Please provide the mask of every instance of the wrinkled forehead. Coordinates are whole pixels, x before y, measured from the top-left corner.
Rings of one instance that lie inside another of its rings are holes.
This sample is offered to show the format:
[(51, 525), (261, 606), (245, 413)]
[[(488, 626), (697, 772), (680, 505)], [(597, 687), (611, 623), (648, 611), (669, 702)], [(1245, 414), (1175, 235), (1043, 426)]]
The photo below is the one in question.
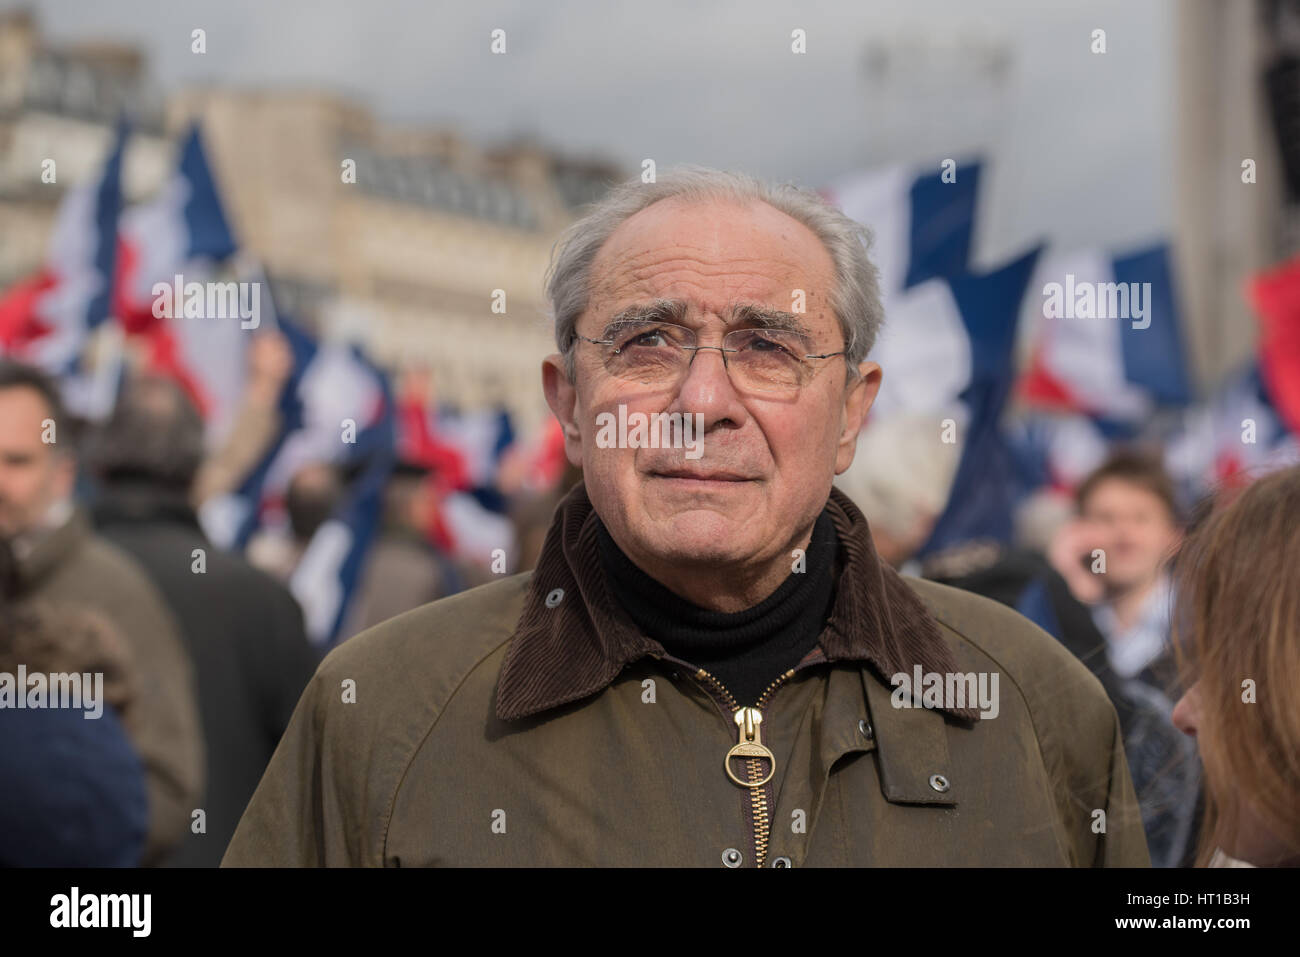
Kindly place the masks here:
[(765, 203), (690, 202), (673, 199), (655, 203), (626, 220), (611, 235), (593, 261), (589, 310), (606, 318), (631, 304), (654, 299), (678, 300), (688, 305), (687, 322), (693, 325), (712, 315), (731, 322), (738, 303), (764, 304), (780, 310), (805, 314), (810, 328), (834, 322), (828, 306), (835, 268), (829, 252), (809, 228)]

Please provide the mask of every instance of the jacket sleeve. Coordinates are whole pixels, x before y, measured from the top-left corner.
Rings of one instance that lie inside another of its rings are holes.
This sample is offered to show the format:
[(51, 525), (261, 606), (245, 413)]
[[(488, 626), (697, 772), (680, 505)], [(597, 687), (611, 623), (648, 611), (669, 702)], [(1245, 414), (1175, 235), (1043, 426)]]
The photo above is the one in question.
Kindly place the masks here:
[(1099, 847), (1095, 866), (1114, 867), (1151, 867), (1143, 823), (1123, 744), (1120, 723), (1112, 708), (1113, 717), (1110, 756), (1110, 782), (1106, 806), (1106, 830)]

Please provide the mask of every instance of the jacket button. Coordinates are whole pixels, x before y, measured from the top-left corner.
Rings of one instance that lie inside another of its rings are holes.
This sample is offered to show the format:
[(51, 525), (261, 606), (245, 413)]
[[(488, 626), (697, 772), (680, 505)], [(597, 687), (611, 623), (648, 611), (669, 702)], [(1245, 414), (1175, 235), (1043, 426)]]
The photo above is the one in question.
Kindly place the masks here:
[(548, 608), (553, 608), (558, 606), (564, 597), (564, 590), (560, 588), (556, 588), (549, 593), (545, 599), (545, 603)]
[(792, 863), (788, 857), (781, 856), (774, 859), (774, 860), (771, 866), (775, 868), (788, 868), (792, 867)]
[(933, 790), (940, 793), (948, 791), (950, 786), (947, 778), (940, 774), (932, 774), (929, 779), (929, 783)]
[(728, 848), (722, 854), (722, 858), (724, 865), (730, 868), (735, 868), (740, 866), (743, 860), (742, 856), (738, 850), (734, 848)]
[(866, 719), (861, 719), (858, 724), (858, 729), (864, 738), (869, 739), (873, 738), (873, 729)]

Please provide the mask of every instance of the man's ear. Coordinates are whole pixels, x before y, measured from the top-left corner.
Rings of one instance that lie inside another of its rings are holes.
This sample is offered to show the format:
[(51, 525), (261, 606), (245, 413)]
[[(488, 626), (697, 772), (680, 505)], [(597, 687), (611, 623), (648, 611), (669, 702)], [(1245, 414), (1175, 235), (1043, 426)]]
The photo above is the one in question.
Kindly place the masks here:
[(561, 425), (564, 438), (566, 456), (571, 464), (578, 467), (582, 467), (582, 437), (577, 418), (577, 389), (569, 379), (565, 370), (563, 356), (557, 353), (544, 358), (542, 367), (543, 385), (546, 402)]
[(883, 371), (877, 363), (865, 361), (859, 364), (857, 379), (846, 388), (842, 420), (842, 430), (837, 444), (836, 474), (840, 474), (849, 468), (856, 452), (857, 438), (869, 410), (879, 392), (883, 377)]

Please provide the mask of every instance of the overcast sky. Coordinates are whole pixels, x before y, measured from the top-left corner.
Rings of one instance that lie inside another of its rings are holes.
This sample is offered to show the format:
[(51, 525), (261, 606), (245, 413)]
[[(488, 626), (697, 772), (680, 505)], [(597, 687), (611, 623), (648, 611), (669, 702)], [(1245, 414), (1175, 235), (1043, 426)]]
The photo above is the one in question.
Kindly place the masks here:
[[(993, 162), (983, 205), (976, 259), (990, 265), (1044, 236), (1066, 246), (1094, 244), (1128, 247), (1161, 237), (1172, 221), (1168, 168), (1173, 152), (1172, 1), (1063, 3), (950, 0), (908, 3), (659, 0), (636, 3), (495, 0), (455, 3), (432, 0), (0, 0), (0, 10), (31, 7), (52, 42), (108, 38), (141, 46), (155, 82), (166, 89), (198, 81), (250, 86), (313, 86), (352, 96), (389, 120), (446, 124), (483, 143), (526, 132), (565, 152), (609, 157), (635, 168), (643, 158), (731, 167), (817, 187), (855, 168), (893, 160), (929, 160), (984, 147)], [(207, 54), (190, 52), (190, 32), (198, 26), (207, 30)], [(489, 53), (490, 32), (506, 30), (507, 55)], [(1090, 53), (1090, 33), (1106, 29), (1107, 53)], [(807, 54), (789, 52), (794, 29), (806, 30)]]

